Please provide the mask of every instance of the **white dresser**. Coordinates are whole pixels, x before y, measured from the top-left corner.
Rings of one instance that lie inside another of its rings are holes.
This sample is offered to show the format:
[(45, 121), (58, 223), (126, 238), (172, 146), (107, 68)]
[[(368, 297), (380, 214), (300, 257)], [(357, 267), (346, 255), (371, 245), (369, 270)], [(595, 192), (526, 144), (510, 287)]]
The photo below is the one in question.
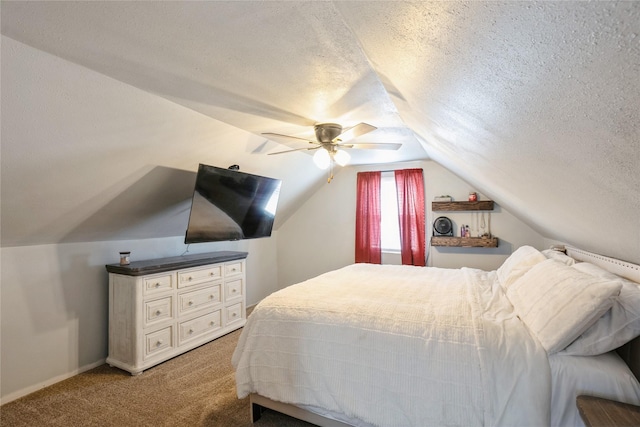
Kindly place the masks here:
[(222, 251), (209, 253), (133, 262), (129, 265), (111, 264), (106, 266), (109, 276), (109, 353), (107, 363), (137, 375), (144, 370), (244, 326), (246, 320), (245, 275), (247, 252)]

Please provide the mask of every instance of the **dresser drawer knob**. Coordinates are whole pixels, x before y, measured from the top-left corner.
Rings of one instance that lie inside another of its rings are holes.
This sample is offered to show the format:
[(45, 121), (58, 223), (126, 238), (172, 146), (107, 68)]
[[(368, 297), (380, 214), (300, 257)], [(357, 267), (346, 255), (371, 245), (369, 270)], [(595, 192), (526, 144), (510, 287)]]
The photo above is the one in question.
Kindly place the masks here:
[(190, 300), (188, 303), (189, 306), (192, 306), (194, 304), (193, 301)]
[(162, 345), (163, 344), (163, 340), (159, 340), (156, 342), (156, 346), (158, 347)]
[(192, 281), (192, 277), (190, 275), (187, 280), (190, 281)]
[(162, 314), (162, 311), (161, 310), (157, 310), (156, 312), (156, 315), (160, 316), (158, 315)]
[(188, 332), (189, 334), (193, 334), (194, 330), (192, 329), (191, 328)]
[(212, 272), (210, 272), (210, 276), (214, 276), (214, 273)]
[(233, 314), (232, 312), (232, 317), (236, 317), (237, 315), (237, 314), (235, 311)]
[(232, 293), (236, 293), (238, 291), (235, 289), (236, 288), (232, 289)]
[(210, 324), (211, 326), (215, 326), (216, 322), (215, 324), (215, 321), (211, 321)]
[(162, 285), (161, 284), (160, 282), (156, 282), (155, 285), (156, 288), (158, 288)]

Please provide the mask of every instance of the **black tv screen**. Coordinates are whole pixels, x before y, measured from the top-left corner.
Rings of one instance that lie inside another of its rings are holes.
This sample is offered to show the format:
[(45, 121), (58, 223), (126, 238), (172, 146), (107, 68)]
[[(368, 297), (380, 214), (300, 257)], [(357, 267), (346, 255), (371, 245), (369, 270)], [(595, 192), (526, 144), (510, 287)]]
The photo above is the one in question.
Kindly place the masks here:
[(246, 173), (236, 170), (226, 169), (200, 164), (197, 174), (188, 225), (185, 237), (185, 244), (193, 243), (247, 239), (269, 237), (272, 231), (281, 184), (281, 180)]

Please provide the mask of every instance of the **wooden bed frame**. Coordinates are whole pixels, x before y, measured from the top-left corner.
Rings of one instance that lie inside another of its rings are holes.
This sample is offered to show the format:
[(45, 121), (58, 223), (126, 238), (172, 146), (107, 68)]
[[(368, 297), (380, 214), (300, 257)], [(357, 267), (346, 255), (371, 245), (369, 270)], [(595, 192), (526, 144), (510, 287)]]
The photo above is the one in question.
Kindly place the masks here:
[[(251, 422), (257, 421), (265, 409), (270, 409), (313, 424), (322, 427), (351, 427), (351, 425), (317, 414), (294, 405), (275, 401), (255, 393), (250, 395)], [(615, 274), (640, 284), (640, 265), (627, 262), (589, 252), (570, 246), (565, 246), (566, 254), (579, 261), (589, 262)], [(640, 336), (617, 350), (620, 355), (640, 382)]]
[(262, 413), (266, 408), (322, 427), (351, 427), (353, 426), (330, 418), (324, 417), (320, 415), (291, 404), (281, 403), (254, 393), (249, 395), (250, 399), (250, 407), (252, 423), (257, 421), (261, 417)]

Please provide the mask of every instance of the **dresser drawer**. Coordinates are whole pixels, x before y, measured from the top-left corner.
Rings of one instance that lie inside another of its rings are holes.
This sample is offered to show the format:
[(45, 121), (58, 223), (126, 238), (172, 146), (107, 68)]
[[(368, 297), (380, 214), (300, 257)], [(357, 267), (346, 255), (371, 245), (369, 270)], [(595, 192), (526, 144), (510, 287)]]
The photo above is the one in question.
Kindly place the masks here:
[(202, 268), (196, 268), (188, 270), (183, 270), (178, 273), (178, 287), (181, 288), (195, 285), (214, 280), (221, 279), (223, 271), (222, 269), (222, 265), (215, 265), (213, 266), (209, 266)]
[(221, 302), (221, 283), (217, 284), (189, 292), (185, 292), (178, 295), (178, 310), (180, 316), (203, 308), (215, 306), (217, 304)]
[(244, 262), (231, 262), (225, 264), (225, 277), (229, 277), (237, 275), (241, 275), (244, 271)]
[(170, 326), (165, 328), (145, 335), (145, 352), (144, 359), (148, 358), (170, 350), (174, 348), (173, 337), (173, 327)]
[(173, 280), (174, 274), (162, 274), (164, 275), (150, 276), (144, 278), (144, 295), (150, 295), (163, 292), (174, 288)]
[(231, 301), (237, 298), (242, 297), (243, 291), (243, 279), (239, 278), (241, 279), (229, 280), (225, 282), (225, 301)]
[(243, 303), (239, 303), (229, 306), (225, 307), (226, 313), (226, 322), (225, 326), (227, 326), (243, 319), (242, 313), (243, 307)]
[(212, 313), (207, 314), (185, 322), (180, 323), (179, 328), (179, 346), (190, 340), (197, 338), (221, 328), (222, 327), (221, 318), (221, 310), (217, 310)]
[(166, 296), (168, 297), (147, 301), (144, 302), (144, 312), (145, 316), (144, 321), (144, 326), (147, 327), (173, 318), (173, 296)]

